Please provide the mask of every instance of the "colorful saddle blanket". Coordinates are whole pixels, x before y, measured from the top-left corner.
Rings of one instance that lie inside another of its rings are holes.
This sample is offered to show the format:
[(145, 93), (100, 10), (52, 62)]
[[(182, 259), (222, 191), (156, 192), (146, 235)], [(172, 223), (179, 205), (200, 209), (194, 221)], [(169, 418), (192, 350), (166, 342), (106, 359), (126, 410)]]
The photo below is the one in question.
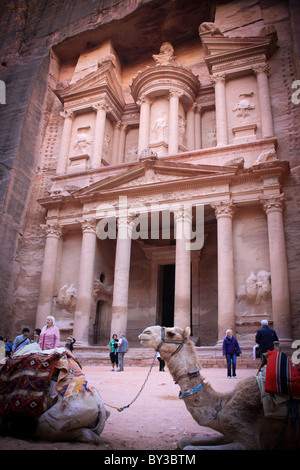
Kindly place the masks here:
[(37, 417), (43, 412), (43, 405), (47, 396), (47, 392), (50, 381), (56, 367), (60, 354), (56, 353), (49, 355), (33, 353), (25, 356), (13, 357), (9, 358), (5, 363), (0, 366), (0, 415), (8, 413), (17, 413), (28, 414)]
[(266, 372), (265, 391), (269, 393), (278, 393), (288, 395), (292, 397), (300, 398), (300, 365), (296, 365), (291, 362), (285, 353), (279, 351), (275, 349), (272, 351), (268, 351), (268, 359)]

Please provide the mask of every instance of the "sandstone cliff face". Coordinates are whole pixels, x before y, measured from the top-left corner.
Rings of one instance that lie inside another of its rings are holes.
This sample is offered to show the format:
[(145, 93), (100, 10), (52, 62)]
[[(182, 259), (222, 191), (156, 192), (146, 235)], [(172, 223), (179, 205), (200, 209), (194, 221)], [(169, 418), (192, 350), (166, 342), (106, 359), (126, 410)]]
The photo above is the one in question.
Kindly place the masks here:
[(291, 83), (299, 77), (299, 36), (296, 25), (300, 22), (298, 1), (244, 0), (215, 2), (194, 0), (185, 1), (159, 0), (98, 1), (66, 0), (60, 3), (47, 0), (8, 0), (1, 3), (0, 10), (2, 33), (0, 40), (1, 56), (0, 77), (6, 84), (6, 105), (0, 105), (0, 151), (1, 155), (0, 176), (0, 206), (2, 210), (0, 228), (1, 251), (0, 262), (1, 277), (0, 282), (0, 334), (15, 336), (23, 326), (34, 327), (44, 246), (44, 236), (40, 234), (39, 224), (44, 222), (44, 209), (37, 203), (37, 199), (44, 196), (51, 186), (50, 179), (54, 174), (56, 162), (53, 157), (57, 152), (61, 130), (53, 116), (58, 115), (57, 102), (51, 90), (58, 79), (59, 71), (54, 58), (50, 61), (51, 47), (62, 58), (71, 62), (81, 50), (113, 35), (118, 46), (121, 60), (136, 63), (141, 56), (151, 54), (165, 40), (171, 40), (175, 37), (178, 44), (197, 36), (197, 28), (202, 21), (214, 21), (227, 36), (248, 36), (261, 34), (262, 28), (275, 27), (278, 35), (278, 49), (270, 61), (271, 69), (270, 86), (275, 132), (278, 142), (277, 154), (280, 160), (289, 160), (291, 167), (291, 175), (284, 183), (282, 190), (286, 195), (288, 203), (285, 215), (285, 224), (289, 269), (293, 327), (295, 340), (300, 337), (299, 301), (300, 295), (300, 270), (298, 261), (300, 253), (299, 179), (300, 175), (299, 153), (300, 141), (299, 129), (300, 106), (291, 102)]

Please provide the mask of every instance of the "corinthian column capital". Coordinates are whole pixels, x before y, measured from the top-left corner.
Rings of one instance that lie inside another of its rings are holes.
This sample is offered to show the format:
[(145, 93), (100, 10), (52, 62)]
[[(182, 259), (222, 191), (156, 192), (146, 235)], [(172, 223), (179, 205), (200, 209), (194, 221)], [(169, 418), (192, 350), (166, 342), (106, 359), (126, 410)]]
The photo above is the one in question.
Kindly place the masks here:
[(226, 217), (233, 218), (234, 213), (236, 209), (236, 204), (234, 204), (232, 200), (224, 202), (222, 201), (218, 202), (209, 204), (215, 211), (216, 218)]
[(224, 72), (222, 73), (221, 73), (213, 75), (210, 77), (212, 82), (215, 84), (218, 83), (225, 83), (226, 77), (226, 73)]
[(50, 237), (60, 239), (60, 238), (62, 234), (62, 227), (60, 224), (56, 223), (49, 223), (41, 225), (40, 225), (43, 230), (44, 228), (46, 235), (47, 239), (48, 238)]
[(93, 105), (93, 109), (97, 112), (99, 110), (105, 110), (106, 112), (110, 112), (112, 109), (108, 104), (106, 100), (104, 99), (101, 100)]
[(271, 212), (277, 211), (282, 212), (284, 211), (286, 205), (285, 201), (285, 197), (284, 193), (279, 195), (274, 195), (260, 198), (260, 201), (266, 213), (267, 214)]
[(96, 234), (96, 232), (97, 220), (94, 218), (90, 218), (92, 219), (84, 219), (80, 221), (83, 233), (92, 233)]
[(270, 74), (270, 68), (269, 64), (265, 63), (267, 64), (260, 64), (252, 67), (254, 73), (257, 75), (261, 73), (265, 73), (269, 78)]
[(68, 119), (74, 120), (75, 115), (74, 111), (70, 110), (65, 110), (61, 112), (60, 111), (60, 116), (64, 118), (65, 119), (70, 118)]

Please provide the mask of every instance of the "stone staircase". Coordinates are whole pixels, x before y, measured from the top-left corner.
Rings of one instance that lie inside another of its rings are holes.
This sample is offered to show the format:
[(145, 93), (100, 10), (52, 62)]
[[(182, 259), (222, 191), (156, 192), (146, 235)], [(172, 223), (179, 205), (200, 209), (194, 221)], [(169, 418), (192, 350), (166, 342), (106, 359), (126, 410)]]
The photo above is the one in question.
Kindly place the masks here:
[[(93, 365), (110, 366), (109, 349), (103, 346), (92, 346), (84, 347), (75, 345), (75, 355), (81, 365)], [(204, 368), (226, 368), (226, 360), (223, 356), (220, 347), (196, 347), (197, 352), (201, 366)], [(155, 351), (151, 348), (147, 348), (142, 346), (140, 347), (130, 347), (128, 352), (126, 354), (124, 362), (126, 367), (131, 366), (150, 367), (155, 356)], [(258, 360), (253, 360), (252, 353), (252, 347), (242, 347), (243, 354), (237, 358), (237, 368), (253, 368), (257, 369), (260, 361)]]

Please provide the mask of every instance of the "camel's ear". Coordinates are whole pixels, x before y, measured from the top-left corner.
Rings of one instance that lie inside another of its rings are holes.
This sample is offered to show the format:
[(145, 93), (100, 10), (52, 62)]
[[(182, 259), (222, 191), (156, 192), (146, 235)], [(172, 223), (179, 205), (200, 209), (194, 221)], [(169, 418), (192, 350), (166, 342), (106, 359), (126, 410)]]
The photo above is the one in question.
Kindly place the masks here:
[(190, 336), (191, 332), (191, 331), (190, 327), (185, 327), (184, 331), (183, 332), (183, 336), (184, 338), (188, 338)]

